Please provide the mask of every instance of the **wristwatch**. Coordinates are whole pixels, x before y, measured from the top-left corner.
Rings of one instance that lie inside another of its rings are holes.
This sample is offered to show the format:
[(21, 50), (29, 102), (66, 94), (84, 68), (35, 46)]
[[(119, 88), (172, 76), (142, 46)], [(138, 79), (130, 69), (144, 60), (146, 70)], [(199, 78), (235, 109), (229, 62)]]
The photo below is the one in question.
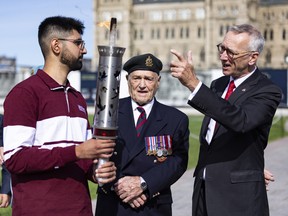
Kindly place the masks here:
[(147, 188), (147, 184), (145, 180), (140, 176), (140, 186), (143, 191), (145, 191)]

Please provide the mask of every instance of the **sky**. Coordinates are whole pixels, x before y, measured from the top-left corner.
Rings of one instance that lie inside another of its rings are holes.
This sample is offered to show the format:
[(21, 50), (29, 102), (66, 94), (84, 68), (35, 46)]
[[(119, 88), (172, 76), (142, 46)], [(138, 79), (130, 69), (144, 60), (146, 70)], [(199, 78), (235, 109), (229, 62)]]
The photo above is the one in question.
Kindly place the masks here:
[(87, 58), (93, 58), (93, 5), (92, 0), (0, 0), (0, 56), (5, 56), (9, 58), (16, 58), (17, 66), (31, 66), (36, 67), (44, 64), (43, 57), (39, 46), (37, 37), (39, 24), (47, 17), (60, 15), (73, 17), (79, 19), (84, 23), (85, 27), (84, 33), (82, 37), (85, 41), (85, 43), (88, 53), (84, 56)]

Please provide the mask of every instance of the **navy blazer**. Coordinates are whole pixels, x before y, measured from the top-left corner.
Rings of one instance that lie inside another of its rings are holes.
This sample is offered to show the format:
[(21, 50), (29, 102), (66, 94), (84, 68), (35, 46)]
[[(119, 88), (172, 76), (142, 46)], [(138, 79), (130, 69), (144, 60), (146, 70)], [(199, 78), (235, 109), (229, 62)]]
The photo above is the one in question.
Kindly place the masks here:
[[(2, 166), (2, 180), (1, 189), (0, 193), (3, 194), (7, 194), (11, 195), (11, 189), (10, 184), (11, 178), (10, 174), (6, 168), (4, 164)], [(4, 115), (0, 114), (0, 147), (3, 147), (3, 116)]]
[[(148, 186), (147, 192), (148, 200), (143, 207), (136, 210), (132, 209), (128, 204), (124, 204), (111, 189), (112, 184), (106, 184), (102, 189), (98, 189), (97, 205), (96, 210), (96, 215), (122, 216), (133, 215), (163, 215), (167, 216), (172, 215), (171, 205), (172, 201), (170, 186), (180, 178), (187, 169), (189, 141), (189, 121), (187, 116), (175, 108), (164, 105), (160, 103), (155, 99), (154, 105), (141, 133), (141, 136), (137, 138), (132, 108), (130, 97), (119, 100), (118, 122), (119, 126), (117, 143), (115, 149), (115, 155), (111, 158), (115, 163), (117, 167), (117, 180), (124, 176), (142, 176), (145, 180)], [(159, 162), (155, 156), (149, 156), (146, 154), (144, 137), (156, 136), (159, 135), (172, 135), (172, 155), (168, 156), (164, 162)], [(168, 204), (168, 209), (161, 208), (162, 204)]]
[[(229, 77), (224, 76), (212, 82), (211, 86), (211, 90), (203, 84), (193, 99), (187, 103), (205, 115), (200, 134), (200, 150), (198, 163), (195, 170), (195, 178), (193, 198), (193, 215), (195, 215), (195, 203), (198, 198), (200, 186), (200, 180), (203, 176), (203, 170), (206, 166), (205, 183), (207, 210), (209, 216), (251, 216), (269, 216), (269, 210), (263, 172), (264, 168), (264, 150), (267, 144), (270, 129), (275, 112), (281, 100), (281, 90), (257, 69), (254, 73), (239, 86), (235, 90), (231, 95), (228, 101), (220, 98), (229, 82)], [(209, 122), (211, 118), (217, 121), (219, 124), (209, 145), (205, 139)]]

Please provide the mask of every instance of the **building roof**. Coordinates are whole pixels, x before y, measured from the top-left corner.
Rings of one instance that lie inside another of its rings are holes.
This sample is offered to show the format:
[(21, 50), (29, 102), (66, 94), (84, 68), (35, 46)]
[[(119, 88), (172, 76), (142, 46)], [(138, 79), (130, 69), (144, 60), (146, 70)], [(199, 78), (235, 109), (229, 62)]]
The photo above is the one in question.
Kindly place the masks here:
[(272, 5), (283, 4), (287, 4), (287, 0), (260, 0), (260, 4), (265, 5)]
[(203, 0), (133, 0), (133, 4), (135, 5), (136, 4), (146, 4), (161, 3), (172, 3), (176, 2), (174, 3), (179, 2), (194, 2), (205, 1)]

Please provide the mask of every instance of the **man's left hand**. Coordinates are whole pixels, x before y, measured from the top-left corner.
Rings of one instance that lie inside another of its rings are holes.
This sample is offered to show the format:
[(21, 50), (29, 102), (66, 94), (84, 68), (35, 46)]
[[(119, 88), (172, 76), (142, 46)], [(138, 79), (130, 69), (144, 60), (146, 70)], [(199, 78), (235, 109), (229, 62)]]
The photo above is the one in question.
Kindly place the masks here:
[(144, 205), (146, 203), (147, 199), (146, 195), (145, 194), (141, 194), (141, 195), (131, 200), (129, 203), (130, 206), (135, 209), (140, 207)]
[(143, 192), (142, 188), (140, 186), (140, 176), (126, 176), (122, 178), (118, 180), (118, 181), (114, 186), (115, 191), (122, 201), (126, 203), (129, 203), (134, 199), (140, 196)]

